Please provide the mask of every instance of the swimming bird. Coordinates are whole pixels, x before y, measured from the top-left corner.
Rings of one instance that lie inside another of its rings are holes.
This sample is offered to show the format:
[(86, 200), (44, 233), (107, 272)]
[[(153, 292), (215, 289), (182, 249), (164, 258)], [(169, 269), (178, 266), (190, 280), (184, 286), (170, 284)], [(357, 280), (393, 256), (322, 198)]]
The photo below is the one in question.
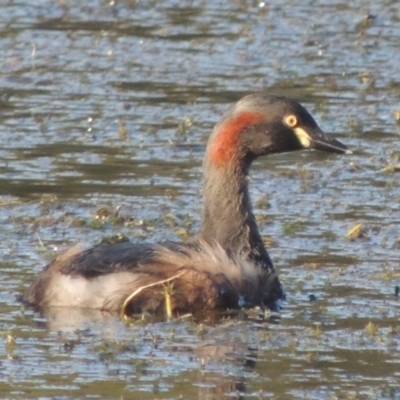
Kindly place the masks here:
[(75, 307), (99, 309), (129, 315), (145, 312), (157, 313), (164, 312), (166, 308), (175, 315), (198, 310), (233, 309), (258, 305), (274, 309), (284, 293), (260, 234), (252, 210), (248, 187), (249, 168), (254, 160), (261, 156), (304, 149), (314, 149), (336, 153), (352, 153), (342, 143), (322, 131), (307, 110), (296, 101), (280, 96), (259, 93), (245, 96), (230, 108), (214, 128), (208, 141), (203, 164), (204, 174), (204, 207), (202, 223), (198, 234), (186, 243), (169, 242), (144, 244), (127, 242), (110, 244), (98, 244), (88, 248), (76, 244), (49, 263), (22, 296), (24, 302), (42, 309), (48, 307)]

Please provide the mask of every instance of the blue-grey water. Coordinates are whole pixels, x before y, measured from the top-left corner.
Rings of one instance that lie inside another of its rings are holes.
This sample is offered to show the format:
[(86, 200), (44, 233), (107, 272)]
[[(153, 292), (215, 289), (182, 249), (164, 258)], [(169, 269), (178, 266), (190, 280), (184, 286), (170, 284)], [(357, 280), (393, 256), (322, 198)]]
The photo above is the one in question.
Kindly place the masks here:
[[(135, 1), (3, 0), (0, 4), (0, 283), (0, 397), (12, 399), (32, 398), (171, 399), (400, 399), (400, 300), (395, 293), (400, 281), (400, 124), (397, 120), (400, 114), (400, 2), (391, 0), (321, 1)], [(122, 234), (136, 241), (180, 240), (197, 231), (201, 217), (201, 163), (207, 137), (224, 110), (243, 95), (261, 90), (293, 97), (306, 106), (324, 130), (334, 135), (354, 151), (353, 155), (342, 156), (308, 151), (279, 155), (256, 161), (251, 176), (251, 192), (260, 228), (287, 293), (287, 300), (279, 314), (265, 315), (258, 310), (201, 322), (189, 318), (157, 322), (150, 318), (126, 324), (116, 316), (67, 312), (45, 315), (21, 306), (17, 298), (48, 261), (75, 242), (96, 243), (105, 237)], [(352, 240), (345, 235), (360, 222), (363, 233)]]

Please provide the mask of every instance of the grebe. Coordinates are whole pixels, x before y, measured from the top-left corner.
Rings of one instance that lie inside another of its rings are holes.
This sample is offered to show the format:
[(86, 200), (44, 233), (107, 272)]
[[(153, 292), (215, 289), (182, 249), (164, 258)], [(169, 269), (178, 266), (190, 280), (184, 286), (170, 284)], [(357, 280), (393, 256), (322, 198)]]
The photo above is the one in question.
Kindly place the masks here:
[(155, 244), (129, 243), (99, 244), (89, 248), (76, 245), (61, 254), (48, 265), (26, 291), (22, 298), (25, 303), (41, 308), (52, 307), (76, 307), (115, 311), (128, 315), (144, 312), (159, 312), (165, 309), (167, 295), (162, 291), (169, 287), (168, 306), (171, 312), (175, 314), (199, 310), (237, 308), (259, 305), (274, 309), (278, 301), (285, 296), (261, 237), (252, 211), (247, 180), (250, 166), (256, 158), (271, 154), (310, 148), (337, 153), (352, 153), (342, 143), (323, 133), (307, 110), (297, 102), (283, 97), (259, 93), (244, 97), (231, 107), (214, 128), (207, 145), (204, 163), (204, 208), (202, 224), (199, 233), (188, 243), (167, 242)]

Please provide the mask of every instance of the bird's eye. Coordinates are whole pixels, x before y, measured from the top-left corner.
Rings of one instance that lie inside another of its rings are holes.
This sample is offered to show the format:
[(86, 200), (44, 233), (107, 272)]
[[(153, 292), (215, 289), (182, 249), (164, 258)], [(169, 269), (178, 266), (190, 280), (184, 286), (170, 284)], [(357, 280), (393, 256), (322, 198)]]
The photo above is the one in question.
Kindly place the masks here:
[(284, 118), (284, 122), (288, 127), (292, 128), (296, 126), (298, 122), (297, 117), (295, 115), (291, 114)]

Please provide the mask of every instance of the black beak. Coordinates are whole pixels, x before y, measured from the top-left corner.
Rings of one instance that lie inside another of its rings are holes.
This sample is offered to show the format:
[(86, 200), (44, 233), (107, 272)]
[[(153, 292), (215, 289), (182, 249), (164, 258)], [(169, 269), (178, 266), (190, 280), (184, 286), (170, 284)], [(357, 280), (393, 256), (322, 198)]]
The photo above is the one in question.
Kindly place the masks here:
[(304, 129), (299, 127), (293, 129), (300, 142), (305, 148), (311, 148), (323, 151), (344, 154), (352, 154), (352, 151), (350, 150), (344, 145), (339, 141), (321, 131), (318, 126), (310, 128)]
[(346, 154), (352, 154), (352, 151), (350, 150), (343, 144), (339, 141), (328, 135), (319, 129), (314, 129), (310, 134), (311, 139), (310, 143), (310, 147), (318, 150), (337, 153)]

